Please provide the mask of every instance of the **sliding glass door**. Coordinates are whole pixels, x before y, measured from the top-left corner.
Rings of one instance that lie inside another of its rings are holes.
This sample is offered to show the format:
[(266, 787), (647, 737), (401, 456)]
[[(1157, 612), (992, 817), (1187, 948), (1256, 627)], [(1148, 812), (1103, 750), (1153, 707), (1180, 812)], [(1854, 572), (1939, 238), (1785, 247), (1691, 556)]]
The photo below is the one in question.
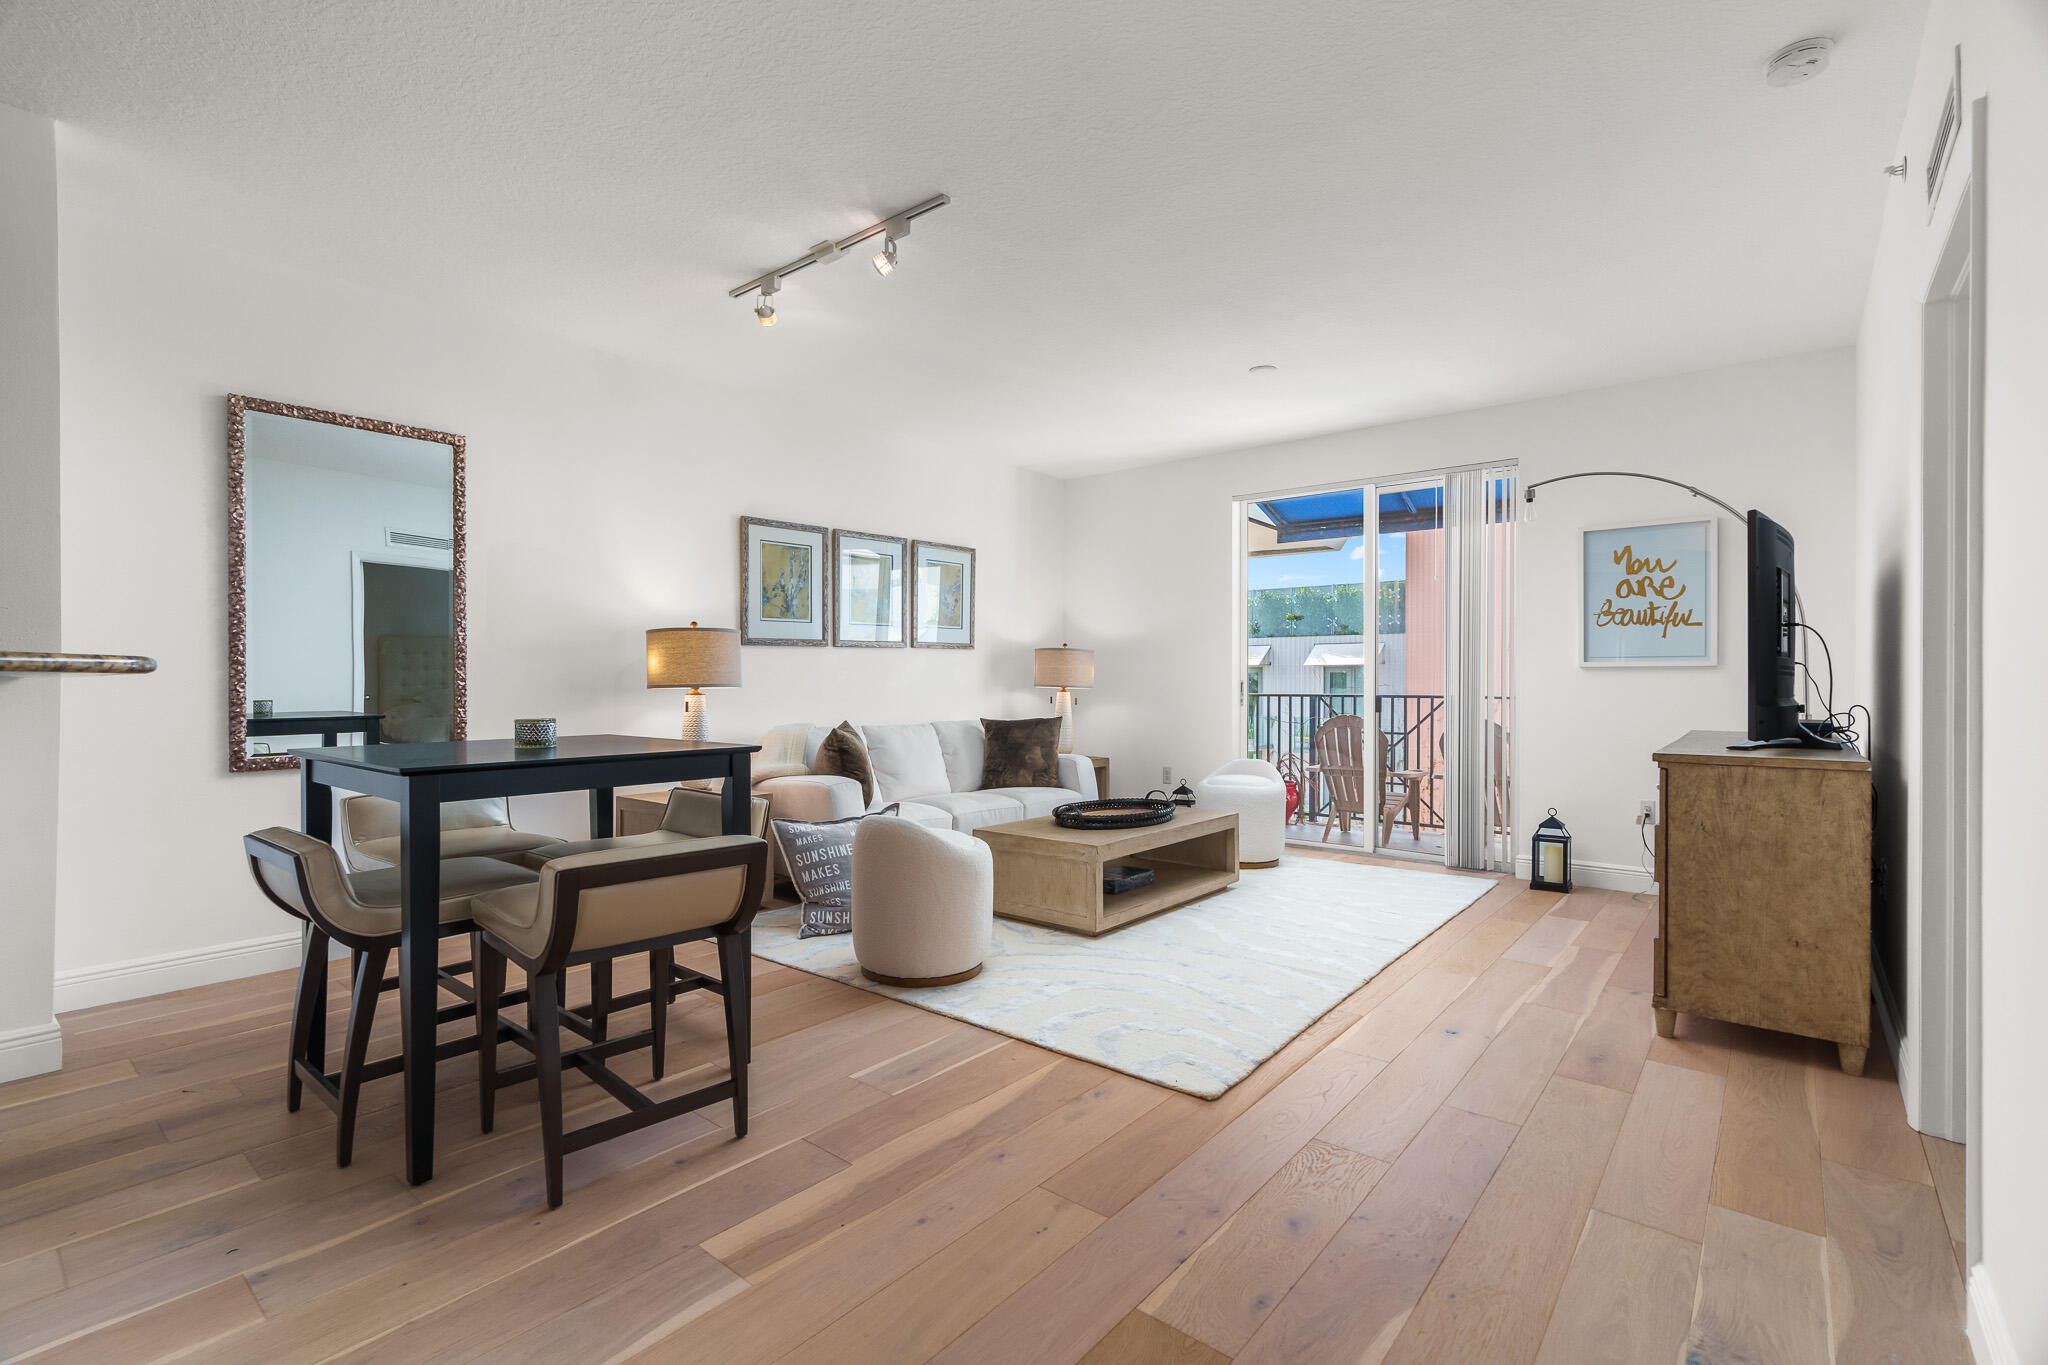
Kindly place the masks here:
[(1456, 471), (1376, 484), (1243, 498), (1245, 671), (1241, 687), (1246, 753), (1275, 763), (1289, 786), (1289, 840), (1486, 869), (1509, 864), (1508, 751), (1510, 700), (1507, 680), (1507, 546), (1512, 524), (1504, 471)]

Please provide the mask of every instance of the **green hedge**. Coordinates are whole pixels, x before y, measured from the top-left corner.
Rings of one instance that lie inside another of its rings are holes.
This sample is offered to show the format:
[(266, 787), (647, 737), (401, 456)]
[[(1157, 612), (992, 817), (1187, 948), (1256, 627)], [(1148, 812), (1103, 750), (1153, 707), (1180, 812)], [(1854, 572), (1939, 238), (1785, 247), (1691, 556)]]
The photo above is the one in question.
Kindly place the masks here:
[[(1364, 635), (1364, 586), (1360, 583), (1259, 589), (1248, 592), (1249, 634), (1254, 637), (1301, 635)], [(1399, 634), (1405, 631), (1405, 582), (1380, 584), (1378, 630), (1383, 634)]]

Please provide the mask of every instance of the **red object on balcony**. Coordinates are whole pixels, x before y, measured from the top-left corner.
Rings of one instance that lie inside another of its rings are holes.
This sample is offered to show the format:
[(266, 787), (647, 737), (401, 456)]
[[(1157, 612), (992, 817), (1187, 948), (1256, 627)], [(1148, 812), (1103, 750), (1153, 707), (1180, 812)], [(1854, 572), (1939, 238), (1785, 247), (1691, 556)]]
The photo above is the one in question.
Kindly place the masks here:
[(1286, 793), (1286, 804), (1285, 821), (1289, 824), (1293, 823), (1300, 804), (1300, 790), (1298, 782), (1292, 778), (1287, 778), (1284, 782)]

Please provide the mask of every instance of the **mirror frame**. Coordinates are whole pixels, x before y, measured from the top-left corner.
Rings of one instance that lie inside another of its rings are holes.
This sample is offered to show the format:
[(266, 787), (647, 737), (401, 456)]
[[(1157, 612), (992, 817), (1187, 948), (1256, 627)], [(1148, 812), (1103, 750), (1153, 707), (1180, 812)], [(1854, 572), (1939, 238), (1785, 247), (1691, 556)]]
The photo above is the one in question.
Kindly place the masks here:
[(231, 393), (228, 397), (228, 480), (229, 612), (228, 729), (229, 769), (234, 772), (296, 770), (300, 761), (288, 754), (252, 755), (248, 753), (246, 657), (247, 574), (245, 452), (245, 412), (254, 411), (448, 445), (452, 451), (453, 577), (453, 688), (450, 737), (459, 742), (467, 737), (467, 680), (465, 438), (459, 435)]

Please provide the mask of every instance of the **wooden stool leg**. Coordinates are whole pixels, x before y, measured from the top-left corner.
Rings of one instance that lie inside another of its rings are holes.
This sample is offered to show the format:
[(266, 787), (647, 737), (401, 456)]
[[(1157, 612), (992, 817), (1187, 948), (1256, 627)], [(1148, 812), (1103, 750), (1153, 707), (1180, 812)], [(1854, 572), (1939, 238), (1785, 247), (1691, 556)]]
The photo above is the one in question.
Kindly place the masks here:
[(361, 1078), (377, 1003), (390, 955), (388, 947), (355, 952), (354, 959), (356, 972), (346, 1032), (339, 1084), (337, 1143), (337, 1165), (346, 1168), (351, 1162)]
[(547, 1203), (550, 1208), (559, 1208), (563, 1200), (563, 1118), (559, 1024), (561, 973), (555, 972), (532, 974), (529, 983), (538, 1078)]
[(608, 1021), (613, 993), (612, 961), (607, 959), (592, 962), (590, 966), (591, 997), (588, 1015), (597, 1041), (604, 1041), (608, 1034)]
[(473, 977), (476, 993), (476, 1021), (479, 1059), (478, 1084), (480, 1129), (486, 1134), (494, 1130), (500, 1003), (505, 977), (506, 959), (484, 943), (481, 934), (472, 934)]
[[(287, 1099), (288, 1111), (295, 1112), (301, 1107), (303, 1083), (296, 1064), (302, 1059), (324, 1068), (324, 1027), (325, 989), (329, 939), (325, 933), (308, 921), (302, 934), (303, 958), (295, 997), (289, 1045)], [(314, 1043), (316, 1023), (320, 1025), (320, 1046), (316, 1049)]]
[(649, 951), (652, 1076), (658, 1081), (665, 1075), (665, 1054), (668, 1018), (674, 983), (674, 947), (663, 947)]
[(747, 1067), (751, 1051), (751, 930), (746, 932), (720, 936), (718, 946), (723, 981), (730, 1067), (734, 1086), (733, 1115), (735, 1138), (746, 1137), (748, 1125)]

